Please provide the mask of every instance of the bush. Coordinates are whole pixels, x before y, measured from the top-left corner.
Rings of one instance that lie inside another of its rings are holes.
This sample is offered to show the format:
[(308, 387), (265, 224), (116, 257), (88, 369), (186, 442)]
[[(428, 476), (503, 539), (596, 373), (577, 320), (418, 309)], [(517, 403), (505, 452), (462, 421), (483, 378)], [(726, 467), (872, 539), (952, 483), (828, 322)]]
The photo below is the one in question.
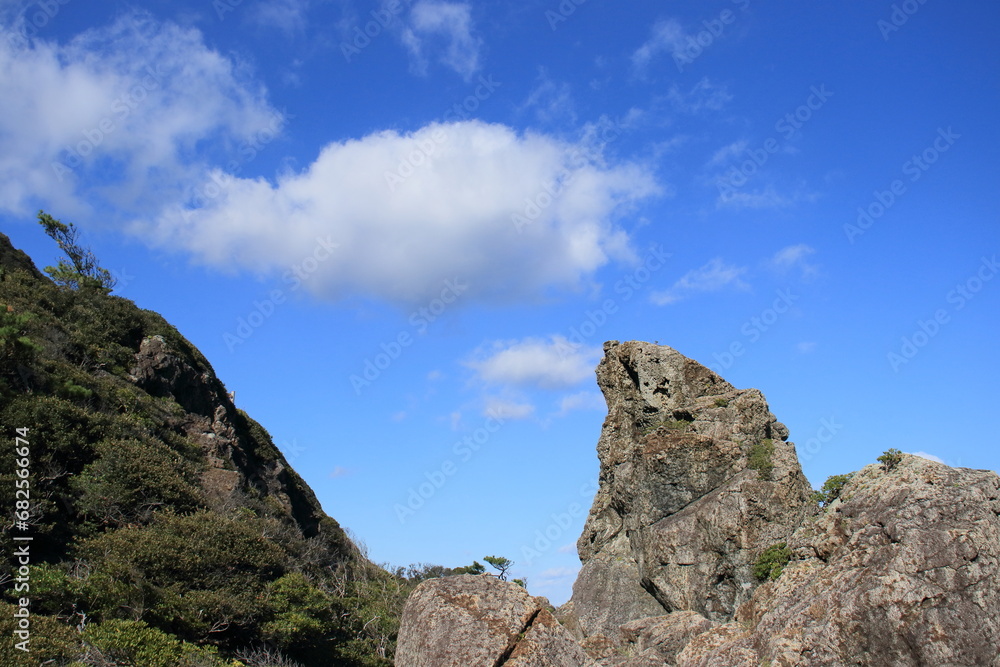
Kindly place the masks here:
[(753, 568), (753, 573), (759, 580), (776, 580), (781, 574), (785, 566), (790, 562), (792, 554), (786, 543), (778, 543), (770, 547), (761, 554), (757, 560)]
[(131, 620), (110, 620), (97, 625), (89, 625), (84, 632), (84, 639), (101, 653), (102, 657), (115, 661), (114, 664), (140, 665), (144, 667), (203, 667), (219, 665), (225, 665), (214, 648), (200, 647), (179, 640), (141, 621)]
[(847, 474), (829, 476), (819, 491), (814, 492), (812, 499), (825, 507), (839, 497), (843, 488), (846, 484), (853, 477), (853, 473)]
[(768, 479), (773, 469), (772, 457), (774, 449), (774, 444), (772, 439), (764, 439), (752, 446), (748, 461), (748, 467), (758, 471), (761, 479)]
[(716, 407), (727, 407), (729, 404), (729, 400), (722, 397), (720, 397), (715, 399), (714, 403)]
[(891, 448), (876, 459), (883, 464), (882, 465), (885, 472), (890, 472), (903, 460), (903, 454), (899, 449)]

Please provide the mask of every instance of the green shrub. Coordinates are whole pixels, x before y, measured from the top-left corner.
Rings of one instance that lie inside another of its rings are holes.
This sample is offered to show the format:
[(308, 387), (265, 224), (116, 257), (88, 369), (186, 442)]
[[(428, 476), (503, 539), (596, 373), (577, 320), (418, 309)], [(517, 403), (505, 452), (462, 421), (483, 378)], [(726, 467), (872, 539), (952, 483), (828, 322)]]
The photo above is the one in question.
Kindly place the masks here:
[(716, 407), (727, 407), (729, 404), (729, 400), (722, 397), (720, 397), (715, 399), (714, 403)]
[(891, 448), (876, 459), (882, 463), (884, 471), (890, 472), (903, 460), (903, 454), (899, 449)]
[(89, 625), (84, 632), (84, 640), (99, 651), (104, 658), (113, 660), (115, 664), (122, 664), (146, 667), (201, 667), (225, 664), (219, 657), (215, 647), (200, 647), (177, 639), (141, 621), (112, 619), (96, 625)]
[(786, 543), (782, 542), (771, 546), (762, 553), (758, 558), (753, 568), (753, 572), (754, 576), (761, 580), (776, 580), (781, 574), (784, 568), (791, 559), (791, 552)]
[(748, 467), (757, 470), (762, 480), (769, 478), (774, 466), (773, 467), (772, 457), (774, 449), (774, 444), (772, 439), (764, 439), (752, 446), (748, 460)]
[(820, 490), (813, 493), (812, 499), (825, 507), (839, 497), (843, 488), (850, 480), (853, 476), (853, 472), (848, 474), (836, 475), (828, 477)]

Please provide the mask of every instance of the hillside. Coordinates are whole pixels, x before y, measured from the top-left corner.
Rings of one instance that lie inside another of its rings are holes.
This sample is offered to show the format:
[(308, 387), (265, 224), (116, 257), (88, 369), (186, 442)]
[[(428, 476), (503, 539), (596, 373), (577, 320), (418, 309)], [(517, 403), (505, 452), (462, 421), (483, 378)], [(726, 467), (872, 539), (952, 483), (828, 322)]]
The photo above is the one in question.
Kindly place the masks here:
[[(13, 637), (16, 607), (29, 600), (30, 654), (17, 650), (10, 641), (0, 642), (0, 663), (32, 665), (390, 665), (406, 581), (371, 564), (333, 518), (325, 515), (312, 491), (286, 461), (264, 428), (236, 407), (205, 357), (162, 317), (93, 285), (56, 285), (0, 233), (0, 424), (5, 442), (0, 451), (0, 507), (26, 511), (2, 531), (3, 572), (14, 572), (28, 558), (30, 576), (4, 581), (0, 613), (0, 634)], [(15, 489), (19, 469), (27, 469), (28, 482)]]

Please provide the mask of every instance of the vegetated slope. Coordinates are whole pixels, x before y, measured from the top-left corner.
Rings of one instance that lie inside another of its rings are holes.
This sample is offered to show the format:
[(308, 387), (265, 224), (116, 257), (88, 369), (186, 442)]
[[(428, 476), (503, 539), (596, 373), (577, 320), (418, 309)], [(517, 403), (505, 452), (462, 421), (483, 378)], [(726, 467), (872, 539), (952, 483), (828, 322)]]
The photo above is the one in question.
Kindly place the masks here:
[[(263, 427), (235, 407), (205, 357), (159, 315), (99, 289), (72, 289), (54, 284), (0, 233), (0, 428), (0, 504), (7, 519), (0, 539), (6, 572), (16, 572), (15, 536), (30, 536), (30, 591), (15, 592), (8, 577), (0, 601), (0, 664), (140, 665), (384, 665), (390, 665), (406, 581), (371, 564), (333, 519), (325, 515), (310, 488), (289, 466)], [(26, 531), (9, 522), (15, 505), (15, 429), (29, 429), (31, 511)], [(13, 613), (20, 597), (30, 598), (30, 654), (15, 649)]]

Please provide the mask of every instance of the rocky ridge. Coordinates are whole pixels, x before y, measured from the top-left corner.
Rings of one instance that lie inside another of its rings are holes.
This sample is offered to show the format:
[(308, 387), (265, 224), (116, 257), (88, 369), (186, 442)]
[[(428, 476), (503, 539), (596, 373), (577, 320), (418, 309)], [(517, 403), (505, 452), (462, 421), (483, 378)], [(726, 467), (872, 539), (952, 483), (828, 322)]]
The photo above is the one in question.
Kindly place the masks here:
[[(761, 665), (1000, 665), (1000, 476), (993, 472), (953, 468), (910, 455), (858, 471), (822, 509), (813, 498), (785, 428), (772, 414), (759, 390), (738, 390), (711, 371), (670, 348), (640, 342), (608, 342), (596, 375), (609, 407), (599, 442), (600, 486), (578, 546), (582, 565), (571, 600), (554, 614), (563, 626), (551, 631), (559, 648), (539, 641), (531, 665), (595, 664), (607, 667), (757, 667)], [(495, 647), (501, 646), (542, 603), (529, 601), (513, 615), (497, 602), (515, 594), (509, 584), (455, 579), (441, 595), (439, 581), (422, 584), (407, 602), (396, 665), (514, 665), (495, 650), (472, 660), (467, 647), (483, 645), (481, 634), (498, 631)], [(761, 581), (753, 570), (759, 558), (772, 545), (785, 545), (789, 561), (773, 580)], [(587, 655), (567, 664), (567, 636), (572, 636)], [(491, 615), (508, 613), (500, 626)]]

